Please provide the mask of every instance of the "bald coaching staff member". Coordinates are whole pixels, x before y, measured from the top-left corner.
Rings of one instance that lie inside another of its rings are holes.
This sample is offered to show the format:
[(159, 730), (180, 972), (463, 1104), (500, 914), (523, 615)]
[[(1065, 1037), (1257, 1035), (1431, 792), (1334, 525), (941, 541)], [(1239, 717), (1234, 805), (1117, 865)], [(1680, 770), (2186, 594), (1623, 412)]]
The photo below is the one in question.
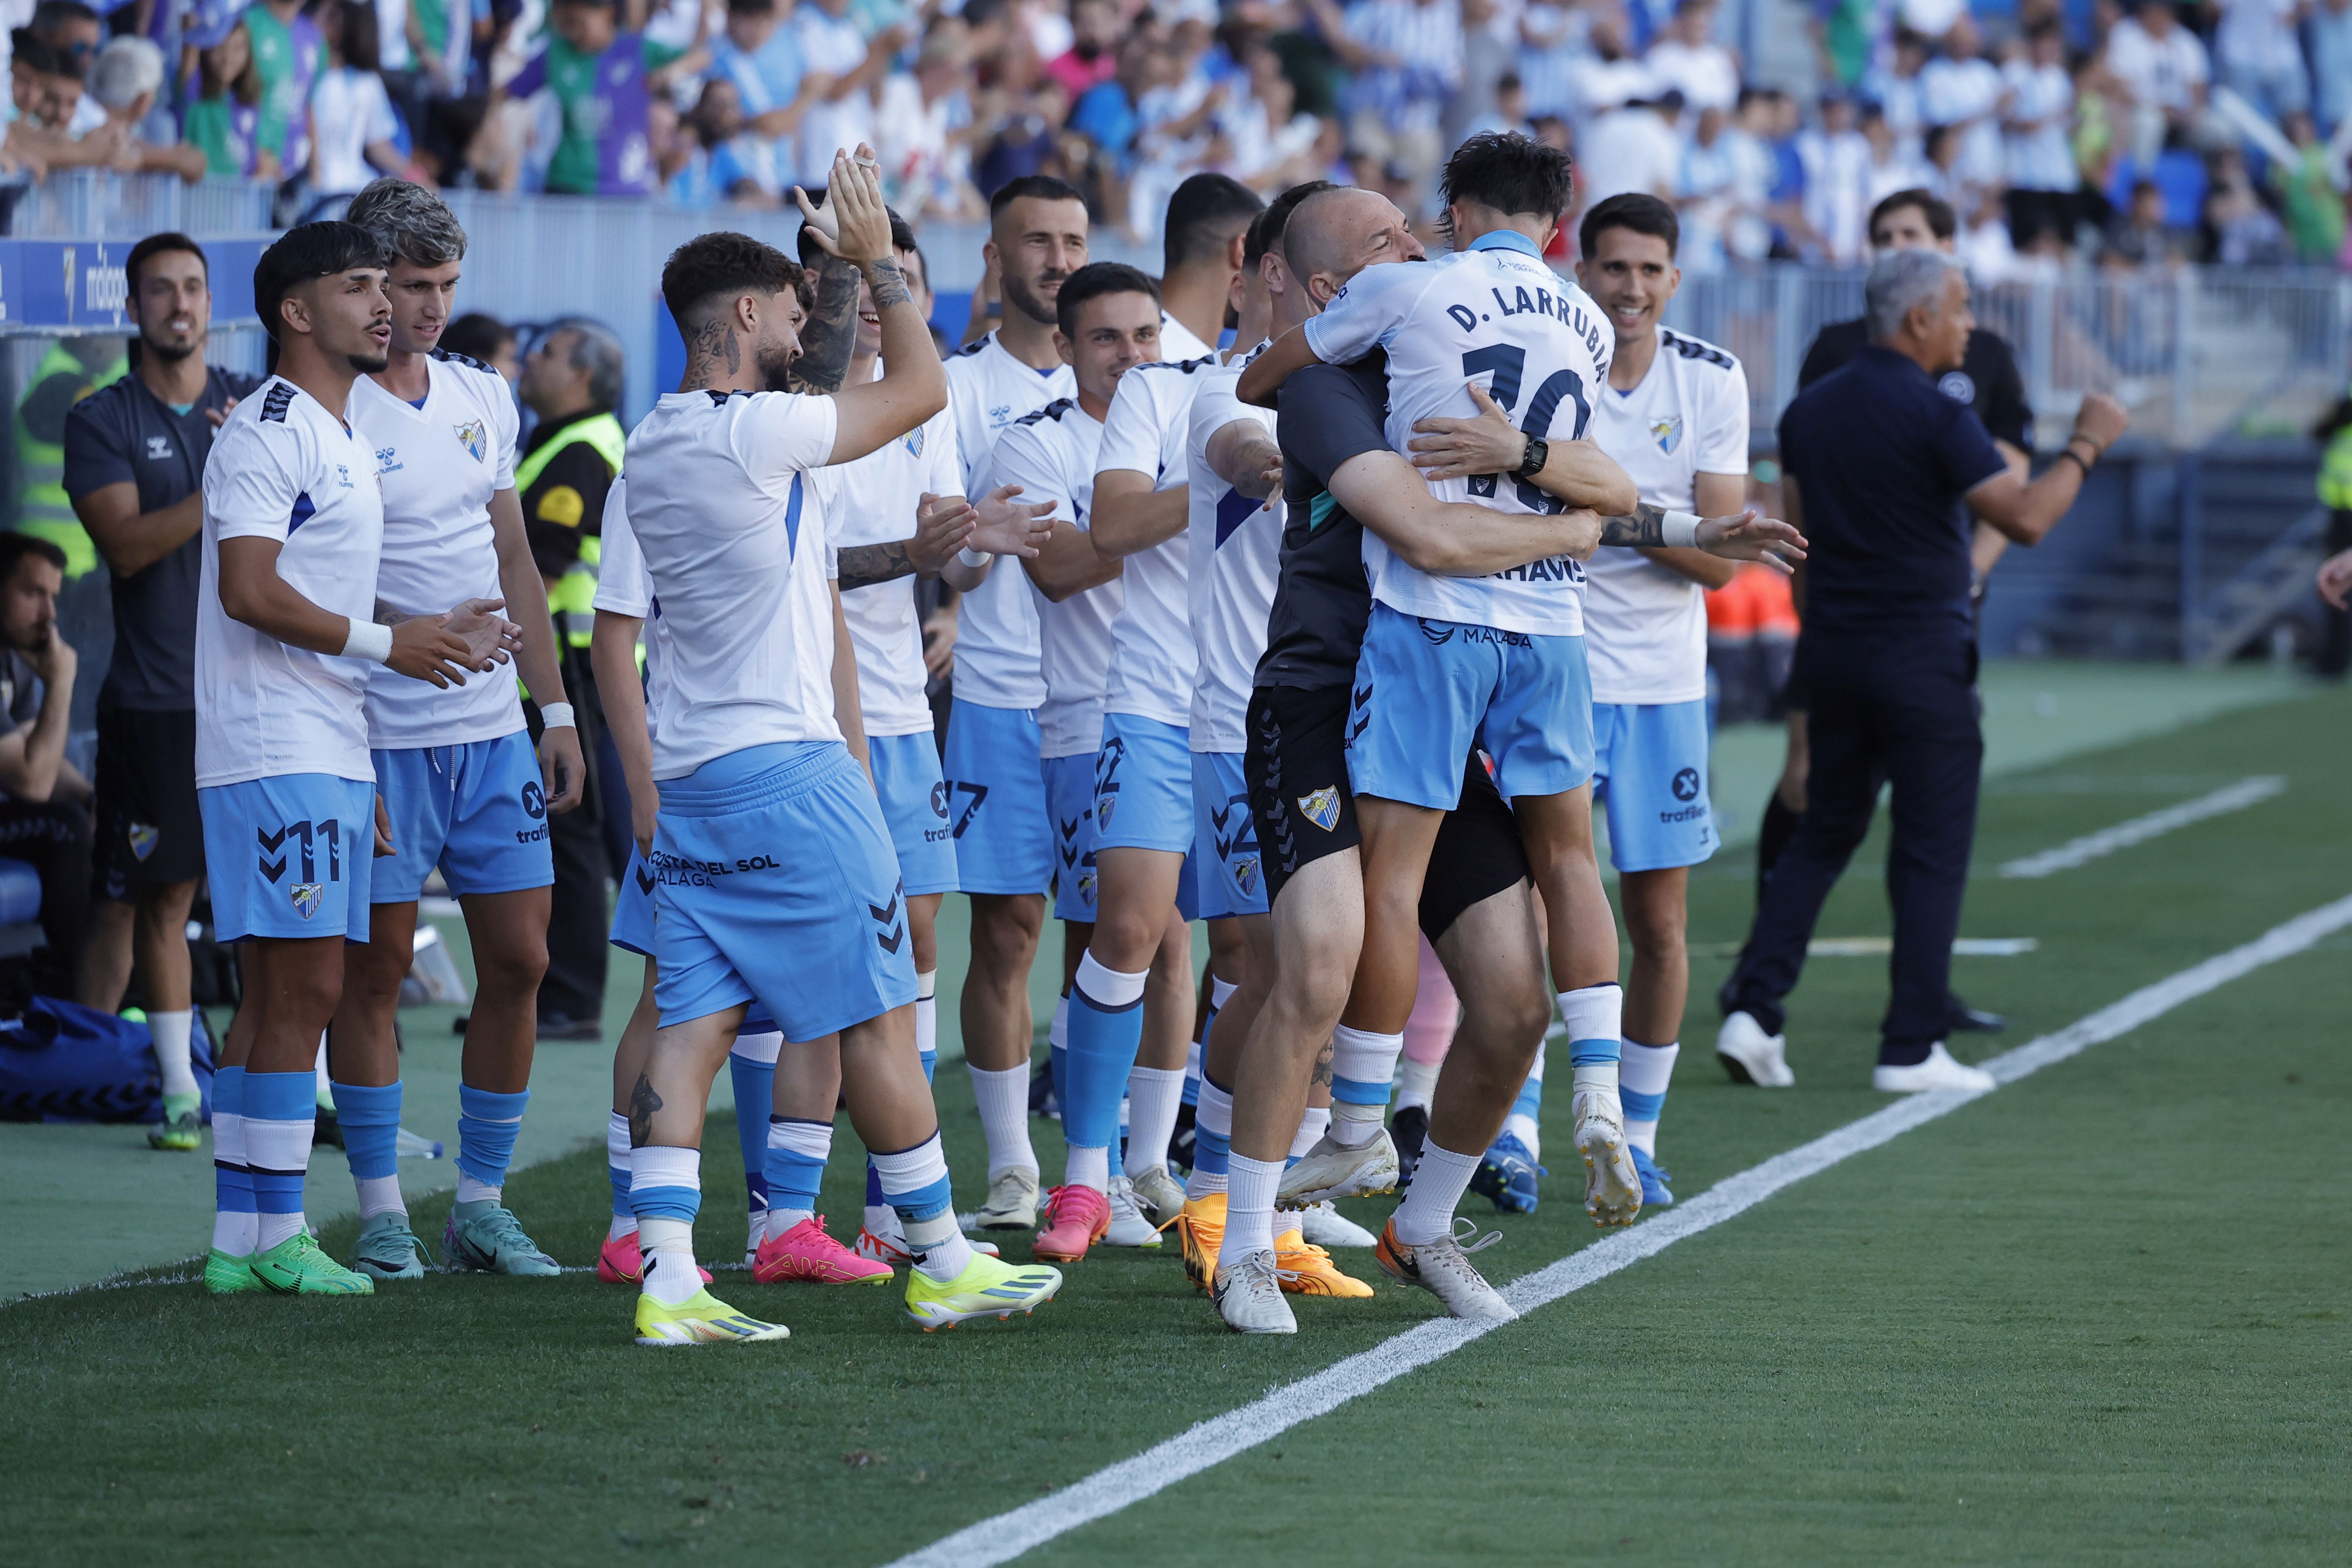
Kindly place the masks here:
[(2098, 394), (2086, 397), (2063, 453), (2038, 480), (2021, 484), (1975, 412), (1937, 387), (1938, 377), (1961, 363), (1974, 325), (1965, 272), (1940, 250), (1906, 249), (1881, 256), (1865, 284), (1869, 343), (1791, 403), (1780, 426), (1787, 518), (1811, 540), (1797, 667), (1811, 699), (1809, 808), (1762, 894), (1745, 952), (1720, 995), (1727, 1016), (1719, 1053), (1746, 1064), (1758, 1083), (1788, 1084), (1782, 1001), (1795, 984), (1822, 905), (1868, 829), (1881, 777), (1894, 786), (1887, 882), (1895, 917), (1892, 989), (1873, 1087), (1891, 1091), (1991, 1088), (1990, 1075), (1955, 1061), (1946, 1050), (1950, 947), (1957, 933), (1974, 828), (1982, 745), (1973, 690), (1978, 658), (1969, 605), (1971, 512), (2019, 544), (2035, 544), (2071, 506), (2088, 470), (2128, 423), (2120, 407)]

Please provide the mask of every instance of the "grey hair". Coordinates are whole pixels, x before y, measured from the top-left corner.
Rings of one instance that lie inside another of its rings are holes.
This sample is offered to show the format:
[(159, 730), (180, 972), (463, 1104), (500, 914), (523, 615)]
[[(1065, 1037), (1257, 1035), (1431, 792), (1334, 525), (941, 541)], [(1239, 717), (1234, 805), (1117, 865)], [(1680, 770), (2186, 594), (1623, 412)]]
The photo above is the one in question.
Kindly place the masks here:
[(566, 331), (575, 334), (569, 360), (572, 368), (589, 372), (591, 398), (599, 405), (609, 409), (617, 408), (625, 387), (625, 353), (619, 339), (607, 326), (589, 317), (572, 316), (559, 319), (547, 326), (546, 336)]
[(435, 268), (463, 259), (467, 247), (467, 236), (452, 210), (428, 187), (394, 176), (375, 179), (352, 199), (346, 214), (347, 220), (368, 230), (390, 257), (423, 268)]
[(1865, 283), (1865, 312), (1870, 340), (1882, 344), (1899, 335), (1910, 310), (1918, 307), (1938, 308), (1948, 278), (1962, 268), (1958, 259), (1934, 249), (1898, 249), (1881, 256), (1871, 267)]
[(165, 62), (160, 47), (148, 39), (133, 36), (114, 37), (100, 52), (91, 73), (90, 92), (107, 110), (128, 110), (142, 94), (161, 90), (165, 78)]

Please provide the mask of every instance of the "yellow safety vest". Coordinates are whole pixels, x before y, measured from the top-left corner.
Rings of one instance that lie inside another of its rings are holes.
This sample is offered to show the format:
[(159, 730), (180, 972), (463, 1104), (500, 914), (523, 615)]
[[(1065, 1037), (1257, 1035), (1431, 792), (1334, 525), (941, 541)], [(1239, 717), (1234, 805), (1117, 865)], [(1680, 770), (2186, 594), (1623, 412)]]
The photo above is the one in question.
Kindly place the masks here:
[[(99, 566), (95, 545), (79, 521), (63, 485), (64, 450), (62, 445), (36, 438), (24, 423), (21, 398), (14, 423), (19, 473), (16, 530), (51, 542), (67, 553), (66, 578), (77, 580)], [(76, 402), (127, 374), (128, 360), (119, 357), (102, 371), (93, 372), (59, 342), (53, 342), (26, 384), (27, 395), (53, 375), (65, 374), (88, 378)]]
[(2317, 494), (2322, 504), (2333, 510), (2352, 510), (2352, 424), (2336, 432), (2325, 450), (2317, 480)]
[[(626, 435), (616, 416), (609, 412), (577, 420), (565, 427), (545, 444), (530, 454), (516, 467), (515, 482), (518, 497), (528, 492), (554, 457), (573, 443), (588, 443), (617, 477), (624, 466)], [(584, 535), (580, 542), (580, 563), (593, 573), (602, 557), (599, 539)], [(588, 520), (582, 517), (566, 526), (582, 527)], [(588, 595), (593, 599), (593, 583), (592, 578)]]

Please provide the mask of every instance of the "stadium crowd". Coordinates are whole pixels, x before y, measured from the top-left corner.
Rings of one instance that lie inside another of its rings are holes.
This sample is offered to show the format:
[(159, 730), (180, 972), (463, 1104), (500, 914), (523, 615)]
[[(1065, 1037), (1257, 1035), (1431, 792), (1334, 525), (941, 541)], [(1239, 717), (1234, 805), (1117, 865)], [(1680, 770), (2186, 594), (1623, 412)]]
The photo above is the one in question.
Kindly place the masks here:
[(1173, 188), (1194, 172), (1225, 173), (1264, 195), (1312, 177), (1379, 190), (1427, 223), (1440, 154), (1471, 131), (1515, 127), (1579, 154), (1584, 205), (1629, 189), (1670, 199), (1690, 232), (1685, 264), (1696, 271), (1776, 257), (1856, 266), (1867, 258), (1866, 213), (1890, 192), (1924, 186), (1952, 203), (1979, 281), (2045, 275), (2075, 260), (2114, 267), (2345, 263), (2346, 121), (2352, 117), (2352, 0), (1815, 0), (1811, 48), (1746, 61), (1734, 46), (1805, 18), (1805, 7), (1758, 0), (252, 0), (10, 1), (13, 100), (3, 160), (25, 171), (85, 165), (284, 181), (283, 219), (317, 215), (382, 172), (442, 184), (774, 207), (824, 173), (835, 148), (872, 141), (892, 205), (913, 220), (979, 221), (992, 193), (1025, 174), (1059, 176), (1083, 191), (1097, 222), (1146, 239)]

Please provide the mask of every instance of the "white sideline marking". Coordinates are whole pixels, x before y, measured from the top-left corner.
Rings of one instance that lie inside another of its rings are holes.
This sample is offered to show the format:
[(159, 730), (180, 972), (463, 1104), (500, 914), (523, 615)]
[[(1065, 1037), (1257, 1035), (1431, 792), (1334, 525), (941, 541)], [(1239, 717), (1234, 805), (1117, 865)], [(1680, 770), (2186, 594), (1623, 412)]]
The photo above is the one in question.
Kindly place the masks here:
[(2287, 782), (2283, 776), (2261, 775), (2249, 777), (2204, 795), (2106, 828), (2027, 858), (2004, 863), (1999, 872), (2004, 879), (2036, 879), (2079, 867), (2095, 859), (2203, 820), (2254, 805), (2284, 791)]
[[(965, 1528), (897, 1561), (888, 1568), (958, 1568), (1002, 1563), (1084, 1524), (1104, 1518), (1459, 1349), (1501, 1325), (1438, 1318), (1188, 1430), (1041, 1500)], [(1949, 1092), (1915, 1095), (1724, 1180), (1705, 1193), (1513, 1282), (1502, 1293), (1523, 1315), (1615, 1273), (1688, 1237), (1722, 1224), (1793, 1184), (1958, 1109), (1979, 1095)], [(2286, 921), (2253, 941), (2153, 984), (2059, 1030), (1982, 1063), (2003, 1086), (2126, 1033), (2260, 967), (2295, 954), (2352, 923), (2352, 896)]]

